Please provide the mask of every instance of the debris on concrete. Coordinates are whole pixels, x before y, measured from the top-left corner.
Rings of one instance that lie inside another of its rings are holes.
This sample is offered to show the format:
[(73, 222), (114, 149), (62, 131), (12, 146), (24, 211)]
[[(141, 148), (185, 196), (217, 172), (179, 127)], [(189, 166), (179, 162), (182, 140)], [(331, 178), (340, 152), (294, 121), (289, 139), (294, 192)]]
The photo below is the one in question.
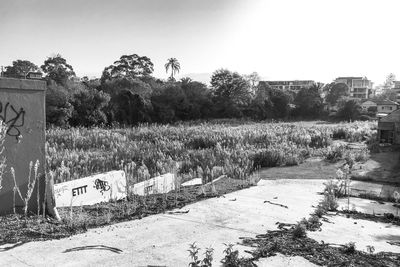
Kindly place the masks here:
[(288, 206), (282, 204), (276, 203), (266, 200), (265, 199), (264, 203), (268, 203), (274, 205), (275, 205), (288, 209)]

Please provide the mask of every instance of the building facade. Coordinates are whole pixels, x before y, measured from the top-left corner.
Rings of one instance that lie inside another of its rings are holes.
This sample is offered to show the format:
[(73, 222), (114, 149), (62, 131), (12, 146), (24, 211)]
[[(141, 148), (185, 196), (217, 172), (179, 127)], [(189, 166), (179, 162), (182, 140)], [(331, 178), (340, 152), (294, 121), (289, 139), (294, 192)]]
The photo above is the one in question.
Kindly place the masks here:
[(378, 125), (378, 138), (379, 142), (383, 143), (400, 144), (400, 110), (397, 110), (379, 120)]
[(372, 102), (375, 102), (377, 106), (377, 112), (380, 113), (384, 113), (388, 114), (393, 112), (394, 111), (398, 109), (399, 105), (397, 102), (395, 102), (388, 100), (376, 100)]
[(287, 81), (265, 81), (270, 87), (274, 89), (289, 90), (298, 91), (302, 88), (310, 88), (312, 85), (317, 84), (312, 80), (289, 80)]
[(372, 90), (373, 83), (365, 77), (337, 77), (334, 82), (337, 83), (343, 83), (347, 85), (349, 89), (349, 93), (350, 97), (357, 99), (366, 99), (370, 98), (373, 94), (373, 88)]

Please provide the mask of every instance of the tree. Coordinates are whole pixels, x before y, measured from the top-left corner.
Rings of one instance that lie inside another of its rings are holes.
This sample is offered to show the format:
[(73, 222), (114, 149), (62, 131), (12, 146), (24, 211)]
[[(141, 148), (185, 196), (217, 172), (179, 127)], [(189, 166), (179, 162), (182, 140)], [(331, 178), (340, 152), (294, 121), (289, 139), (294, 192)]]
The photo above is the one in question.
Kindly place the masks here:
[(47, 86), (46, 95), (46, 123), (55, 125), (60, 126), (64, 126), (68, 125), (68, 122), (72, 115), (73, 107), (70, 102), (70, 95), (68, 91), (63, 86), (55, 84), (56, 83), (52, 82)]
[(178, 120), (186, 120), (191, 118), (192, 114), (190, 114), (190, 106), (185, 94), (182, 88), (179, 83), (167, 83), (160, 91), (155, 94), (153, 94), (151, 99), (155, 113), (154, 116), (155, 120), (161, 122), (172, 122)]
[(100, 90), (109, 94), (111, 98), (109, 104), (107, 112), (108, 122), (117, 122), (130, 125), (142, 122), (150, 121), (149, 110), (151, 110), (151, 104), (150, 99), (152, 88), (146, 83), (138, 79), (128, 78), (114, 78), (116, 79), (109, 80), (103, 83), (99, 88)]
[(375, 100), (390, 100), (396, 102), (397, 102), (397, 94), (398, 94), (397, 90), (393, 89), (386, 89), (380, 94), (376, 95), (370, 99)]
[(63, 58), (60, 54), (56, 54), (55, 56), (48, 57), (44, 62), (44, 63), (41, 67), (42, 70), (46, 73), (46, 77), (54, 81), (59, 85), (61, 85), (65, 86), (70, 78), (74, 77), (75, 73), (72, 66), (67, 63), (66, 59)]
[(290, 108), (289, 104), (290, 104), (292, 99), (291, 95), (287, 92), (277, 89), (272, 89), (270, 93), (270, 97), (272, 104), (273, 119), (274, 118), (283, 119), (287, 118), (289, 114)]
[(244, 105), (249, 103), (251, 97), (250, 92), (250, 86), (249, 82), (244, 79), (241, 75), (236, 72), (232, 72), (226, 69), (219, 69), (212, 74), (211, 81), (211, 85), (214, 90), (214, 95), (218, 98), (233, 102), (235, 104), (240, 105)]
[(250, 85), (248, 81), (244, 79), (241, 75), (236, 72), (232, 72), (226, 69), (219, 69), (212, 74), (211, 81), (211, 86), (212, 86), (215, 104), (215, 114), (219, 117), (242, 117), (242, 109), (246, 108), (250, 104), (251, 98)]
[(184, 85), (189, 84), (194, 81), (189, 77), (184, 77), (180, 80), (183, 86)]
[(353, 121), (359, 118), (361, 111), (361, 107), (357, 101), (352, 99), (350, 100), (346, 99), (342, 99), (339, 103), (339, 109), (337, 115), (338, 118), (347, 120), (348, 121)]
[(349, 89), (347, 85), (343, 83), (332, 83), (325, 86), (324, 91), (327, 91), (326, 100), (329, 104), (333, 106), (337, 104), (339, 99), (340, 99), (349, 95)]
[(252, 93), (255, 94), (257, 89), (257, 87), (259, 83), (261, 78), (257, 72), (253, 72), (248, 75), (246, 75), (244, 76), (247, 81), (249, 82), (251, 90)]
[(83, 126), (88, 127), (90, 126), (103, 124), (107, 123), (107, 118), (104, 109), (108, 104), (110, 100), (110, 95), (89, 86), (86, 90), (83, 90), (73, 95), (71, 102), (73, 109), (72, 115), (70, 119), (70, 124), (74, 126)]
[(383, 89), (386, 90), (394, 89), (393, 88), (395, 80), (396, 82), (396, 78), (395, 74), (391, 73), (388, 75), (387, 75), (386, 79), (383, 85)]
[(102, 75), (101, 80), (102, 84), (108, 80), (124, 78), (130, 78), (134, 79), (137, 78), (141, 79), (151, 75), (154, 70), (154, 65), (148, 57), (144, 56), (140, 56), (136, 54), (126, 55), (121, 56), (119, 60), (116, 61), (111, 65), (105, 68)]
[(172, 81), (175, 81), (174, 76), (175, 73), (179, 73), (180, 69), (180, 64), (176, 58), (169, 58), (166, 64), (165, 65), (166, 72), (168, 73), (168, 70), (171, 69), (171, 75), (169, 79)]
[(188, 113), (187, 118), (193, 120), (203, 118), (207, 118), (211, 116), (212, 104), (211, 98), (211, 94), (209, 90), (205, 84), (199, 82), (193, 81), (183, 80), (181, 87), (186, 97), (186, 100), (188, 104)]
[(33, 63), (27, 60), (17, 60), (12, 62), (12, 66), (6, 66), (3, 74), (5, 77), (18, 78), (25, 78), (28, 73), (32, 71), (35, 72), (39, 71), (39, 67)]
[(268, 119), (272, 118), (273, 114), (273, 104), (271, 100), (271, 92), (272, 90), (268, 83), (264, 82), (259, 82), (257, 86), (257, 88), (255, 92), (255, 96), (249, 109), (249, 112), (251, 112), (251, 117), (255, 119), (261, 120)]
[(315, 84), (309, 88), (301, 88), (294, 99), (294, 103), (296, 107), (294, 111), (295, 115), (306, 118), (314, 118), (318, 117), (321, 113), (323, 109), (323, 101), (319, 93), (320, 86)]

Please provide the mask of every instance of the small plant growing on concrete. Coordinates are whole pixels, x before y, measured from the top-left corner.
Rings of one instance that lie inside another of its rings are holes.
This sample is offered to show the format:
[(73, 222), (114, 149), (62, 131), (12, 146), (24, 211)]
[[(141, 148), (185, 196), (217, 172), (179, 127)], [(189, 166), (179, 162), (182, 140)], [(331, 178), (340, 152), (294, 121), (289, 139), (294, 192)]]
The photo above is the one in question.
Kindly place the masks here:
[(323, 209), (327, 211), (336, 211), (338, 207), (337, 199), (336, 198), (333, 194), (325, 193), (324, 198), (320, 204)]
[(375, 251), (375, 250), (374, 246), (372, 246), (368, 245), (367, 247), (367, 251), (369, 254), (373, 254)]
[(344, 245), (344, 252), (347, 254), (353, 254), (356, 250), (355, 242), (350, 242)]
[(322, 218), (322, 217), (326, 212), (326, 210), (320, 205), (318, 205), (317, 208), (316, 208), (314, 213), (316, 217), (317, 216), (318, 218)]
[(196, 242), (195, 242), (191, 244), (190, 243), (188, 253), (189, 251), (189, 257), (191, 258), (191, 262), (189, 263), (189, 267), (210, 267), (212, 266), (213, 254), (214, 249), (210, 247), (208, 248), (206, 248), (206, 252), (204, 254), (205, 256), (203, 260), (200, 260), (198, 255), (200, 250), (196, 244)]
[(224, 259), (221, 260), (222, 266), (226, 267), (241, 266), (239, 265), (240, 261), (239, 258), (239, 254), (238, 250), (234, 250), (233, 247), (235, 245), (231, 244), (224, 244), (226, 247), (224, 251), (223, 251), (225, 255)]
[(293, 238), (303, 238), (307, 236), (306, 233), (306, 227), (303, 223), (299, 222), (301, 223), (296, 224), (292, 230), (292, 234)]

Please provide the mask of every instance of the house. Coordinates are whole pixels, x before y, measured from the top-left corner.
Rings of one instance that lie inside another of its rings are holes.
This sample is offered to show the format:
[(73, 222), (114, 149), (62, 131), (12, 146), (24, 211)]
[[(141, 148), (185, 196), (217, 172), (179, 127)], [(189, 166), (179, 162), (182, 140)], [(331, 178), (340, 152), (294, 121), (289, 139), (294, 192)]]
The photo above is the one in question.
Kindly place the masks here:
[(389, 100), (375, 100), (372, 102), (375, 102), (377, 106), (377, 112), (380, 113), (388, 114), (391, 113), (399, 108), (399, 104), (396, 102)]
[(400, 144), (400, 109), (397, 109), (397, 110), (380, 119), (378, 123), (378, 141), (382, 143)]
[(315, 84), (317, 84), (312, 80), (290, 80), (284, 81), (280, 80), (282, 81), (265, 81), (270, 87), (274, 89), (289, 90), (298, 91), (302, 88), (309, 88)]
[(364, 101), (361, 105), (362, 110), (365, 111), (369, 111), (367, 110), (371, 107), (376, 107), (377, 109), (377, 105), (374, 101), (368, 100), (366, 101)]
[(31, 71), (27, 73), (26, 78), (27, 79), (42, 79), (42, 73), (40, 72), (33, 72)]
[(349, 89), (349, 93), (350, 97), (357, 99), (366, 99), (370, 98), (373, 94), (373, 90), (372, 89), (373, 83), (365, 77), (337, 77), (334, 82), (337, 83), (343, 83), (347, 85)]

